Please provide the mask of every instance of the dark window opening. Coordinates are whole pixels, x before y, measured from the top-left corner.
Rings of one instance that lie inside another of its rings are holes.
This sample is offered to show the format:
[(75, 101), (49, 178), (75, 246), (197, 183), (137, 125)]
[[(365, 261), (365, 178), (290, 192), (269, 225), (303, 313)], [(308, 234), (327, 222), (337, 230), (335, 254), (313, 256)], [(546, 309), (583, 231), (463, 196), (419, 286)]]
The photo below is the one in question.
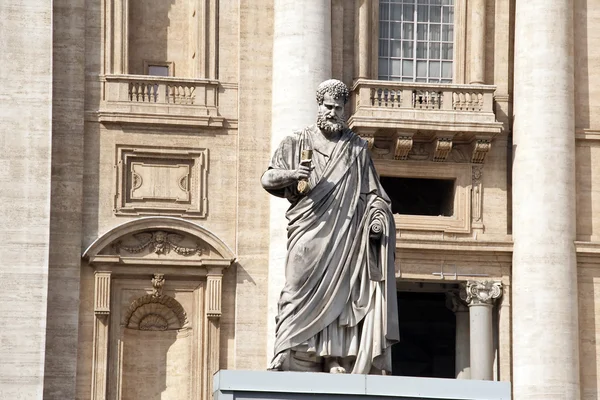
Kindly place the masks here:
[(455, 181), (450, 179), (432, 179), (410, 178), (388, 177), (381, 177), (381, 182), (385, 190), (392, 202), (392, 212), (395, 214), (414, 215), (433, 216), (452, 216), (454, 211)]
[(170, 76), (169, 69), (169, 67), (165, 65), (148, 65), (148, 75), (153, 76), (157, 76), (166, 77)]
[(455, 378), (455, 352), (456, 320), (453, 312), (446, 307), (446, 293), (398, 292), (400, 342), (392, 346), (392, 375), (440, 378)]

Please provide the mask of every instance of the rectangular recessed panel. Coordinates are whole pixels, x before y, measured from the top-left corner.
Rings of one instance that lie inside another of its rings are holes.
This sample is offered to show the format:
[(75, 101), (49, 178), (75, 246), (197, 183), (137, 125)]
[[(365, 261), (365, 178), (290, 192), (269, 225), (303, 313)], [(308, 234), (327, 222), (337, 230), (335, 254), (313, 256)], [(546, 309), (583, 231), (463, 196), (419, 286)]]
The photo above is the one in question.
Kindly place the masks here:
[(190, 197), (189, 179), (190, 177), (190, 165), (182, 164), (177, 164), (171, 165), (167, 164), (135, 162), (131, 164), (131, 173), (129, 174), (132, 200), (162, 200), (189, 201)]
[(201, 218), (206, 216), (207, 208), (207, 171), (208, 153), (207, 149), (178, 148), (168, 149), (142, 146), (138, 147), (118, 146), (117, 151), (115, 207), (114, 212), (118, 215), (163, 215)]

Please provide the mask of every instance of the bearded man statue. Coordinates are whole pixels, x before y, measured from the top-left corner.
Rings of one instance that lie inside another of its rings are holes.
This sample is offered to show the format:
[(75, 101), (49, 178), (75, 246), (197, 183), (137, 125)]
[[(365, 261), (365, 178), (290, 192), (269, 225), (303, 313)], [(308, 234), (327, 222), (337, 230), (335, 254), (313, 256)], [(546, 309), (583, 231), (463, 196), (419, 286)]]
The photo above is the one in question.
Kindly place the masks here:
[[(344, 82), (332, 79), (321, 83), (317, 90), (318, 115), (316, 123), (285, 138), (275, 152), (268, 170), (263, 175), (261, 183), (270, 194), (285, 198), (292, 204), (286, 214), (288, 220), (287, 235), (286, 282), (279, 299), (274, 357), (268, 369), (362, 374), (391, 372), (391, 346), (399, 340), (395, 271), (395, 226), (389, 199), (381, 185), (369, 153), (367, 142), (347, 128), (344, 116), (345, 105), (350, 94)], [(313, 156), (306, 161), (306, 153)]]

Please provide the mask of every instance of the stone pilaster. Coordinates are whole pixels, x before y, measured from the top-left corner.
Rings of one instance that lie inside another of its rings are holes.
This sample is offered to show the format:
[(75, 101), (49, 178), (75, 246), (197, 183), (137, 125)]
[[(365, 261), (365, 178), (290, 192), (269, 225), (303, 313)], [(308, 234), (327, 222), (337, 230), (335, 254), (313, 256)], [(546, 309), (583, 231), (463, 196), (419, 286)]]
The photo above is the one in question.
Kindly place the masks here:
[(517, 0), (515, 14), (515, 42), (513, 139), (514, 149), (512, 200), (514, 245), (512, 274), (513, 394), (514, 399), (580, 399), (577, 278), (577, 268), (574, 242), (576, 231), (576, 190), (575, 171), (573, 15), (574, 2), (570, 0)]
[[(271, 147), (273, 152), (285, 136), (316, 122), (317, 107), (315, 94), (318, 84), (331, 77), (331, 0), (275, 0), (274, 21), (272, 87), (272, 124)], [(268, 335), (267, 354), (270, 359), (273, 350), (275, 322), (278, 298), (285, 281), (284, 273), (287, 241), (285, 212), (289, 206), (289, 201), (271, 196), (270, 207), (270, 229), (268, 315)]]
[(482, 380), (493, 380), (493, 364), (494, 358), (492, 313), (494, 301), (502, 295), (502, 288), (501, 283), (497, 282), (487, 281), (482, 282), (476, 281), (469, 281), (461, 285), (461, 298), (469, 305), (470, 337), (470, 357), (471, 379)]
[(464, 303), (457, 293), (451, 292), (446, 293), (446, 306), (455, 314), (456, 320), (455, 347), (455, 373), (456, 379), (470, 379), (470, 332), (469, 309), (466, 303)]

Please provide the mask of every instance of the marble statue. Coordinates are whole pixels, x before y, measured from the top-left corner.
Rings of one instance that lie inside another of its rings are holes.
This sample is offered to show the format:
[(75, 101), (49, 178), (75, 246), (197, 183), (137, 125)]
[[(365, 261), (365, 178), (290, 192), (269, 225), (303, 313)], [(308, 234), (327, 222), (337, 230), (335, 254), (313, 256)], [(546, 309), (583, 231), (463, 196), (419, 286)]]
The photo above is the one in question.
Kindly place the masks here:
[(260, 181), (269, 194), (285, 198), (292, 204), (286, 214), (288, 220), (287, 235), (286, 282), (280, 296), (276, 328), (275, 355), (268, 369), (275, 370), (320, 371), (335, 373), (385, 373), (391, 371), (391, 345), (399, 340), (395, 272), (395, 227), (390, 201), (381, 185), (369, 153), (367, 142), (347, 128), (343, 112), (350, 93), (343, 82), (331, 79), (320, 84), (317, 90), (318, 115), (316, 123), (285, 138), (275, 152), (269, 167)]

